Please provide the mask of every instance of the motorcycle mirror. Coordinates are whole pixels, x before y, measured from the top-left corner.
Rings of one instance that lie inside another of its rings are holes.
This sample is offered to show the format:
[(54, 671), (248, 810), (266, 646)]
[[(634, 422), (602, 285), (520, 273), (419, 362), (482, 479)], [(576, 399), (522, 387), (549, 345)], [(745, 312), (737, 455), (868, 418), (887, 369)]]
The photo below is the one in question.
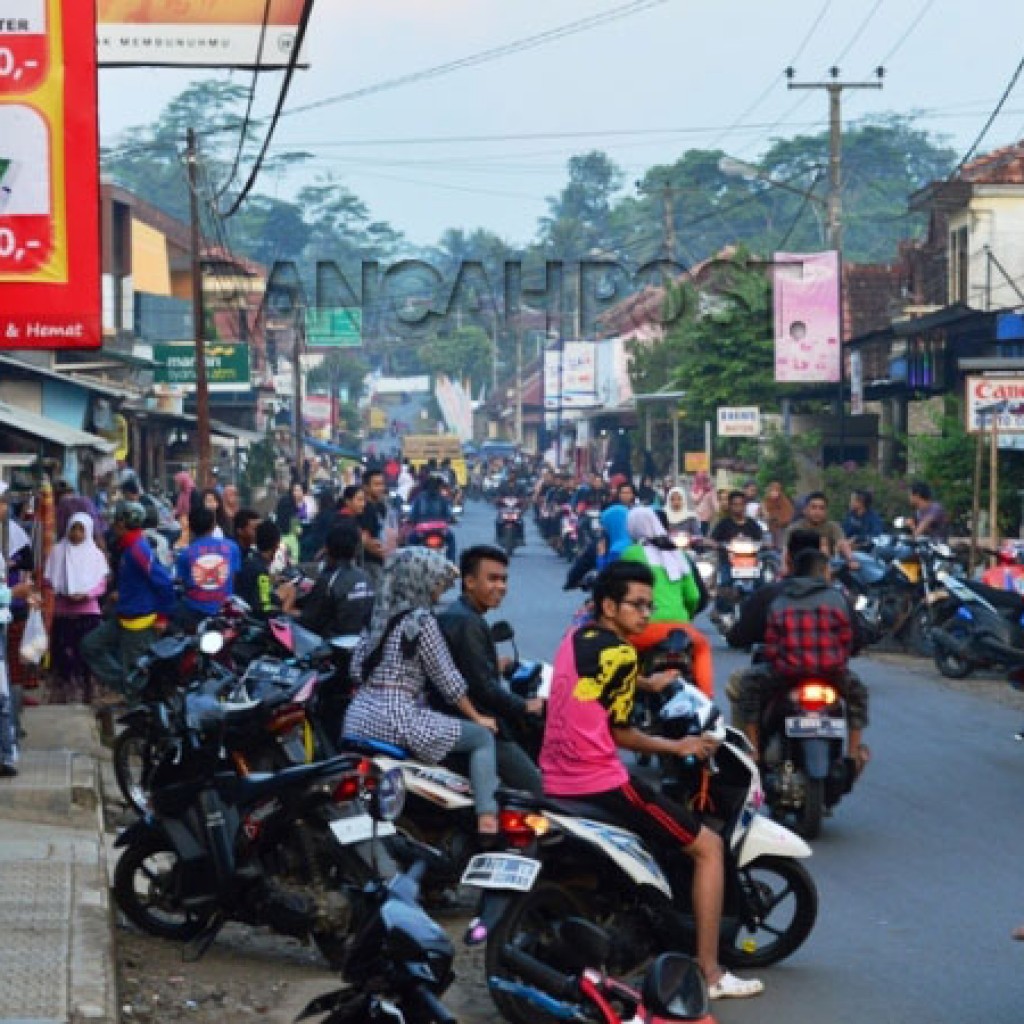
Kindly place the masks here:
[(667, 953), (658, 957), (648, 970), (644, 979), (643, 992), (644, 1006), (653, 1017), (663, 1017), (675, 1020), (699, 1020), (708, 1016), (710, 1012), (707, 985), (695, 961), (683, 954)]
[(390, 769), (381, 773), (372, 791), (368, 811), (376, 821), (387, 822), (398, 820), (404, 808), (406, 796), (406, 787), (401, 769)]
[(495, 622), (491, 626), (491, 638), (496, 643), (501, 643), (511, 641), (514, 637), (515, 633), (513, 628), (509, 622), (505, 620), (500, 620)]
[(199, 643), (199, 647), (201, 652), (206, 655), (211, 656), (218, 654), (224, 647), (224, 635), (218, 631), (212, 630), (203, 633), (200, 638)]

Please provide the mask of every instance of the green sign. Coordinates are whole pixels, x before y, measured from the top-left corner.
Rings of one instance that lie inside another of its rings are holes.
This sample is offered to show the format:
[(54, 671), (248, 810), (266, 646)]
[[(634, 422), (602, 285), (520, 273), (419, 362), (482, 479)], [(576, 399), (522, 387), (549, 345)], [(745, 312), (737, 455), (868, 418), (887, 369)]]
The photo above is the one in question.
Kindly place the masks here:
[(309, 308), (306, 312), (306, 339), (308, 347), (356, 348), (362, 346), (362, 309), (355, 307), (337, 307), (335, 308)]
[[(205, 349), (208, 388), (212, 391), (248, 391), (251, 385), (250, 372), (250, 353), (248, 344), (215, 342), (206, 342)], [(194, 388), (196, 384), (195, 347), (194, 343), (169, 343), (153, 345), (155, 366), (154, 383), (179, 385)]]

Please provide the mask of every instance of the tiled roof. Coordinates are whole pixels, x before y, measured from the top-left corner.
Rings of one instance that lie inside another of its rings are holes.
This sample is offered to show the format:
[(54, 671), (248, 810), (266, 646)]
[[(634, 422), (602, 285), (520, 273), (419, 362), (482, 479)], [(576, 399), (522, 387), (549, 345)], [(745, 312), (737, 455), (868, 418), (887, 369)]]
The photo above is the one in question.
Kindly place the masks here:
[(964, 165), (956, 177), (962, 180), (980, 184), (1024, 184), (1024, 141), (1001, 148), (979, 157)]

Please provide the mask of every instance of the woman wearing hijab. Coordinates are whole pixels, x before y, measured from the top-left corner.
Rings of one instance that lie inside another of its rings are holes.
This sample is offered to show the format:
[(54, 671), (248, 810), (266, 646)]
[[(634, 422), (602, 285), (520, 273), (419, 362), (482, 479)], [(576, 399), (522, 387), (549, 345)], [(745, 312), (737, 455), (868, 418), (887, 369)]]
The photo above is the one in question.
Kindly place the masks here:
[(692, 505), (701, 527), (702, 534), (706, 536), (710, 533), (711, 525), (718, 511), (718, 504), (711, 478), (707, 472), (701, 471), (695, 474), (691, 490)]
[(605, 566), (617, 560), (631, 543), (631, 539), (628, 531), (627, 522), (629, 511), (624, 505), (616, 503), (607, 507), (601, 514), (600, 519), (602, 530), (604, 534), (604, 544), (599, 546), (597, 560), (597, 567), (598, 571), (602, 570)]
[(689, 506), (684, 489), (679, 486), (674, 486), (669, 489), (665, 506), (661, 511), (664, 516), (668, 532), (670, 536), (680, 532), (693, 532), (698, 529), (699, 524), (695, 511)]
[(772, 546), (781, 550), (784, 534), (794, 518), (795, 512), (793, 504), (784, 491), (780, 481), (772, 481), (766, 490), (763, 506), (772, 540)]
[(84, 512), (76, 512), (70, 517), (64, 537), (51, 549), (43, 574), (56, 595), (51, 640), (54, 674), (50, 703), (91, 703), (94, 694), (92, 678), (81, 652), (82, 640), (99, 625), (101, 618), (99, 599), (106, 590), (109, 570), (106, 558), (94, 541), (94, 524), (91, 516)]
[[(436, 764), (451, 752), (467, 754), (479, 832), (490, 837), (497, 832), (497, 777), (494, 742), (495, 720), (479, 713), (467, 696), (467, 684), (453, 662), (431, 608), (458, 575), (457, 569), (438, 552), (419, 547), (400, 550), (386, 563), (369, 630), (355, 650), (350, 671), (359, 686), (346, 714), (344, 734), (380, 740), (405, 747), (418, 759)], [(427, 697), (427, 683), (465, 717), (460, 718), (430, 709)]]
[(649, 566), (654, 576), (653, 600), (654, 608), (647, 626), (640, 634), (631, 637), (631, 644), (641, 652), (665, 640), (671, 631), (682, 628), (692, 640), (694, 682), (709, 698), (713, 696), (714, 682), (711, 643), (690, 621), (701, 608), (702, 595), (692, 564), (688, 557), (677, 549), (652, 508), (640, 507), (628, 511), (628, 531), (634, 542), (621, 555), (622, 560), (640, 562)]

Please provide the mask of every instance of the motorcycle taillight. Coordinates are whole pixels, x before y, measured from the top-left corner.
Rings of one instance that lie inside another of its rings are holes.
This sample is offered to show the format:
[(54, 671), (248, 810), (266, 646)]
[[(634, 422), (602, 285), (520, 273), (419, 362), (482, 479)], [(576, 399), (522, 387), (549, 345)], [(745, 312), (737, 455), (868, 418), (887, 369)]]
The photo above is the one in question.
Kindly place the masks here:
[(820, 711), (837, 703), (839, 699), (839, 694), (835, 687), (827, 683), (818, 681), (810, 681), (800, 684), (794, 691), (797, 700), (803, 709), (810, 712)]
[(511, 848), (526, 849), (537, 837), (546, 833), (550, 827), (550, 823), (544, 815), (535, 812), (505, 809), (501, 811), (499, 817), (499, 825), (501, 834)]
[(359, 763), (353, 772), (342, 777), (337, 784), (333, 792), (333, 802), (338, 803), (347, 803), (358, 798), (371, 781), (373, 766), (371, 761), (364, 758)]

